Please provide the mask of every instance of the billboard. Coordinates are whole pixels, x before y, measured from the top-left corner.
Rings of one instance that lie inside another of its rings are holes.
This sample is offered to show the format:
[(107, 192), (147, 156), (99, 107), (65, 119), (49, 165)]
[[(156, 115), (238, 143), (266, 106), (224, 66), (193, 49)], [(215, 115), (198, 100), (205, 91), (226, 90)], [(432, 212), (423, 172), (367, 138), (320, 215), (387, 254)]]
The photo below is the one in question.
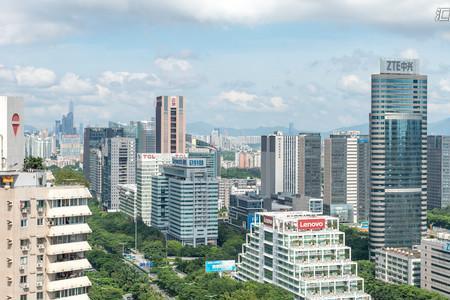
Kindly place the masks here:
[(272, 227), (273, 225), (273, 217), (271, 216), (263, 216), (263, 223), (268, 226)]
[(389, 74), (389, 73), (400, 74), (418, 74), (418, 70), (419, 62), (417, 59), (381, 59), (380, 68), (380, 73)]
[(205, 272), (209, 273), (212, 272), (227, 272), (236, 271), (236, 265), (234, 260), (219, 260), (215, 261), (206, 261), (205, 264)]
[(325, 228), (326, 222), (325, 218), (313, 218), (309, 219), (299, 219), (298, 222), (298, 230), (320, 230)]

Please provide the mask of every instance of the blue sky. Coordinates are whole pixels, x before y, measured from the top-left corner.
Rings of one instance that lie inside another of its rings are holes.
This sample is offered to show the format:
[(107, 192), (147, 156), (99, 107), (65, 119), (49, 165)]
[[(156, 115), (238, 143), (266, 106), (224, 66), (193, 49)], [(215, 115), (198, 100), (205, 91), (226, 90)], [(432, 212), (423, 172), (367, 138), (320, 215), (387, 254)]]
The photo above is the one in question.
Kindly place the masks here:
[(420, 0), (412, 1), (381, 1), (243, 0), (214, 1), (202, 0), (168, 0), (163, 2), (150, 0), (45, 0), (1, 1), (0, 6), (0, 92), (4, 94), (23, 95), (26, 101), (26, 122), (40, 128), (50, 127), (66, 111), (70, 100), (74, 100), (76, 122), (103, 126), (108, 120), (121, 121), (148, 119), (154, 114), (154, 98), (161, 94), (182, 94), (188, 98), (188, 122), (204, 121), (217, 126), (238, 128), (294, 124), (297, 129), (320, 131), (367, 122), (370, 105), (370, 75), (379, 71), (379, 57), (404, 57), (421, 59), (421, 72), (429, 76), (429, 122), (450, 117), (450, 22), (435, 22), (435, 12), (438, 7), (450, 7), (450, 3)]

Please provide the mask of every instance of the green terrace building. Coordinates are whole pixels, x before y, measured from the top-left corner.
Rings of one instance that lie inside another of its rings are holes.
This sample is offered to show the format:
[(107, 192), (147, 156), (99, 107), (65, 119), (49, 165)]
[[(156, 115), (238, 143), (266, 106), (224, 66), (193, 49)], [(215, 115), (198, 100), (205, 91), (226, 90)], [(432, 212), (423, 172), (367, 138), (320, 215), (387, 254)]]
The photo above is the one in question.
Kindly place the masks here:
[(161, 175), (152, 177), (152, 226), (156, 227), (166, 233), (168, 238), (179, 241), (183, 244), (193, 246), (211, 244), (216, 244), (218, 235), (218, 182), (216, 178), (210, 175), (207, 166), (206, 159), (192, 158), (187, 159), (174, 159), (172, 165), (164, 166)]

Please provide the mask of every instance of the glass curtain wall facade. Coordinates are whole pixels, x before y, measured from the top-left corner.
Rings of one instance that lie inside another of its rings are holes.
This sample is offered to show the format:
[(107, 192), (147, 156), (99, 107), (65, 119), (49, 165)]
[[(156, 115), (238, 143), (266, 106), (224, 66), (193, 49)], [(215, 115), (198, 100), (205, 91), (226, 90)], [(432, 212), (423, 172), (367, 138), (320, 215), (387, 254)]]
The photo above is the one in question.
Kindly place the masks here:
[(371, 177), (370, 230), (370, 246), (371, 254), (376, 248), (386, 247), (409, 247), (420, 244), (421, 237), (426, 231), (427, 179), (427, 76), (415, 74), (402, 74), (382, 73), (372, 75), (372, 107), (370, 117)]

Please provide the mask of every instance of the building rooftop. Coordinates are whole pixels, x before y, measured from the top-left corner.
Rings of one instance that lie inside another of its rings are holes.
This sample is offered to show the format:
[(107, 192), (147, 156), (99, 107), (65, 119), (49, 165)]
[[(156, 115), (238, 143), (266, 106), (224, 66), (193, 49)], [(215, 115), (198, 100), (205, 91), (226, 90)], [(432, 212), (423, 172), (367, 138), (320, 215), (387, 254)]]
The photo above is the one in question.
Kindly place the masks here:
[(396, 254), (403, 256), (418, 258), (420, 258), (420, 251), (418, 250), (407, 248), (401, 248), (385, 247), (387, 248), (383, 248), (383, 250), (389, 253)]

